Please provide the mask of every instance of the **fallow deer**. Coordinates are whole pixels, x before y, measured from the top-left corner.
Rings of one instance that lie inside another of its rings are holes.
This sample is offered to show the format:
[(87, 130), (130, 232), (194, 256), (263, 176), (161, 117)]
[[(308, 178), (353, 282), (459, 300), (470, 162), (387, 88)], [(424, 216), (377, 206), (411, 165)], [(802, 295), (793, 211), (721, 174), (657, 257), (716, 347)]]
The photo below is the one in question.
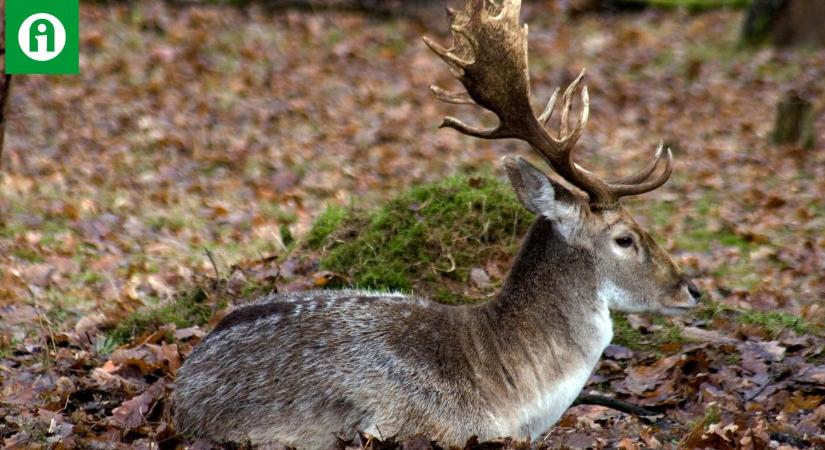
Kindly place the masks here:
[[(477, 129), (447, 116), (442, 125), (472, 136), (488, 139), (516, 138), (525, 141), (571, 186), (556, 181), (520, 157), (506, 157), (503, 165), (520, 202), (536, 216), (499, 294), (488, 303), (460, 306), (441, 305), (413, 295), (352, 290), (301, 292), (268, 296), (227, 315), (189, 356), (177, 375), (175, 397), (177, 430), (187, 435), (221, 441), (282, 444), (309, 449), (328, 449), (337, 437), (358, 430), (374, 435), (405, 437), (422, 433), (446, 445), (463, 445), (471, 435), (483, 440), (501, 437), (535, 438), (552, 426), (577, 397), (613, 334), (609, 311), (679, 313), (695, 306), (700, 294), (661, 247), (631, 218), (619, 201), (621, 197), (646, 193), (664, 184), (672, 172), (672, 154), (660, 147), (652, 161), (635, 175), (610, 183), (572, 162), (571, 153), (588, 120), (588, 96), (580, 75), (562, 95), (560, 130), (556, 138), (544, 128), (553, 114), (557, 94), (538, 118), (531, 107), (527, 58), (527, 27), (519, 25), (520, 0), (505, 0), (499, 5), (487, 0), (469, 0), (462, 11), (449, 11), (454, 44), (449, 50), (425, 38), (426, 44), (446, 62), (467, 90), (459, 95), (433, 87), (435, 95), (446, 102), (476, 104), (496, 114), (500, 123), (492, 129)], [(576, 124), (569, 125), (571, 104), (580, 90), (582, 112)]]

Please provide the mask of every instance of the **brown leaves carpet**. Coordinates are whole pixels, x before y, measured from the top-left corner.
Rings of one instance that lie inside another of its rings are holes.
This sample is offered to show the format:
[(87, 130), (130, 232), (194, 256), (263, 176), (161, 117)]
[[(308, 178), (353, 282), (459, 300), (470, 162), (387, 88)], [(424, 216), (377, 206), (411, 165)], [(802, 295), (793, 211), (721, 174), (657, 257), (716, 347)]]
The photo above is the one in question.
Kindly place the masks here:
[[(177, 367), (206, 330), (164, 328), (105, 355), (92, 339), (99, 316), (164, 301), (214, 270), (203, 249), (212, 249), (220, 272), (241, 261), (280, 253), (289, 235), (301, 236), (326, 202), (375, 201), (412, 184), (460, 171), (497, 168), (500, 155), (526, 151), (515, 143), (480, 142), (435, 128), (444, 112), (474, 119), (472, 112), (439, 104), (427, 94), (428, 84), (450, 85), (449, 75), (419, 41), (420, 34), (444, 35), (402, 18), (376, 18), (352, 13), (308, 12), (269, 13), (259, 7), (172, 7), (153, 1), (130, 5), (85, 3), (81, 9), (81, 76), (26, 76), (15, 79), (0, 189), (0, 439), (6, 448), (170, 448), (183, 445), (171, 426), (168, 397)], [(774, 147), (768, 142), (776, 102), (787, 88), (796, 88), (824, 107), (825, 51), (736, 48), (740, 14), (732, 10), (693, 15), (676, 11), (649, 11), (634, 15), (563, 17), (547, 2), (536, 2), (526, 11), (531, 28), (531, 67), (537, 105), (586, 66), (592, 102), (591, 123), (581, 143), (581, 159), (603, 174), (627, 174), (663, 138), (674, 150), (677, 171), (669, 186), (630, 206), (718, 302), (739, 308), (786, 311), (816, 322), (825, 317), (825, 114), (816, 119), (817, 148)], [(574, 407), (539, 445), (551, 448), (823, 448), (825, 385), (823, 339), (786, 330), (770, 336), (744, 324), (687, 323), (719, 338), (643, 352), (612, 346), (588, 385), (663, 413), (653, 424), (596, 406)], [(427, 447), (420, 439), (405, 448)]]

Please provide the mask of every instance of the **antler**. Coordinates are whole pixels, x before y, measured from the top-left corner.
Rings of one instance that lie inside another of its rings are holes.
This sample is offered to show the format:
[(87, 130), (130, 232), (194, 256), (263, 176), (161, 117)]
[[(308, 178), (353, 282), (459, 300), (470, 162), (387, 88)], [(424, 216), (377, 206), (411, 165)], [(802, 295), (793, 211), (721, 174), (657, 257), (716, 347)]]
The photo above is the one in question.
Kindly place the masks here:
[[(666, 182), (672, 171), (672, 154), (668, 148), (663, 171), (653, 176), (662, 161), (663, 149), (661, 143), (652, 160), (640, 172), (613, 182), (607, 182), (572, 161), (571, 154), (587, 123), (589, 112), (589, 100), (587, 88), (581, 84), (585, 74), (584, 70), (563, 93), (559, 132), (555, 138), (545, 128), (554, 112), (560, 89), (556, 89), (542, 114), (537, 119), (530, 104), (530, 85), (528, 69), (527, 39), (528, 27), (519, 25), (520, 0), (502, 0), (501, 5), (489, 0), (467, 0), (463, 12), (447, 8), (454, 44), (448, 49), (425, 37), (424, 41), (428, 47), (444, 60), (465, 88), (467, 92), (450, 93), (436, 86), (430, 88), (441, 101), (459, 104), (476, 104), (496, 114), (500, 123), (493, 128), (483, 129), (468, 125), (453, 117), (445, 117), (441, 126), (455, 129), (464, 134), (487, 139), (515, 138), (525, 141), (563, 178), (588, 194), (591, 209), (606, 209), (616, 207), (620, 197), (640, 194), (654, 190)], [(580, 91), (581, 112), (577, 122), (571, 126), (570, 115), (576, 90)]]

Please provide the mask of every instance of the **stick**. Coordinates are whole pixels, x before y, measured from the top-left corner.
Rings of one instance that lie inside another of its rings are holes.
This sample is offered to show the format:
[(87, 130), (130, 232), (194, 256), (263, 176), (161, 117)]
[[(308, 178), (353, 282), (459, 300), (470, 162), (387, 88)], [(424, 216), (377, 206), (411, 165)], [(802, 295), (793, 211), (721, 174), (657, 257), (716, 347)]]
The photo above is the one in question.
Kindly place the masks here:
[[(2, 82), (0, 82), (0, 161), (1, 161), (4, 145), (5, 129), (5, 125), (8, 108), (8, 101), (10, 94), (12, 78), (12, 74), (0, 74), (2, 77)], [(5, 54), (5, 49), (2, 50), (3, 57)]]
[[(0, 72), (0, 167), (2, 167), (2, 158), (4, 143), (5, 131), (5, 127), (8, 99), (10, 95), (10, 90), (12, 79), (11, 74), (5, 74), (6, 68), (5, 24), (0, 20), (2, 24), (2, 30), (0, 30), (0, 56), (3, 60), (2, 69)], [(5, 17), (5, 2), (0, 3), (0, 17)]]
[(613, 398), (601, 395), (585, 394), (580, 394), (573, 403), (573, 406), (580, 405), (593, 405), (602, 406), (639, 417), (648, 422), (655, 422), (657, 418), (662, 415), (654, 411)]
[(207, 254), (208, 258), (212, 265), (217, 280), (220, 280), (221, 276), (217, 265), (212, 253), (208, 248), (205, 248), (206, 256)]
[[(12, 79), (12, 75), (4, 73), (6, 68), (5, 65), (5, 47), (4, 36), (0, 36), (0, 56), (3, 60), (3, 67), (1, 72), (0, 70), (0, 166), (2, 166), (2, 157), (4, 144), (5, 130), (5, 126), (7, 111), (8, 100), (10, 96), (10, 92)], [(4, 9), (0, 8), (0, 13), (2, 13)]]

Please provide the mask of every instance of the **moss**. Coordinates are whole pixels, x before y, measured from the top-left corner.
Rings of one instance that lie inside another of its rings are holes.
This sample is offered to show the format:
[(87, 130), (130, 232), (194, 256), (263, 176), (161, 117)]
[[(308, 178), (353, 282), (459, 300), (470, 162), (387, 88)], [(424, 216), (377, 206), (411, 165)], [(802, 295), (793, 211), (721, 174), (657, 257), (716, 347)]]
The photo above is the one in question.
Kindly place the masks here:
[(105, 281), (106, 277), (101, 273), (87, 270), (78, 273), (72, 276), (72, 281), (82, 284), (87, 285), (91, 285), (99, 283)]
[(728, 353), (725, 357), (725, 363), (728, 365), (738, 365), (742, 362), (742, 357), (740, 353), (732, 352), (733, 353)]
[(168, 303), (157, 307), (148, 307), (140, 309), (131, 314), (123, 320), (113, 329), (107, 335), (108, 342), (105, 347), (111, 348), (129, 341), (134, 337), (154, 330), (165, 324), (173, 324), (179, 328), (183, 328), (195, 325), (204, 325), (212, 315), (212, 305), (206, 302), (207, 298), (206, 292), (200, 287), (190, 292), (180, 296)]
[(672, 217), (676, 214), (678, 209), (676, 204), (673, 202), (650, 202), (648, 208), (638, 208), (642, 211), (645, 211), (646, 213), (657, 227), (664, 227), (668, 225)]
[(739, 320), (743, 323), (757, 325), (764, 329), (768, 334), (770, 338), (774, 338), (786, 329), (791, 329), (796, 333), (801, 335), (806, 334), (817, 334), (822, 331), (816, 326), (810, 323), (798, 316), (776, 311), (763, 311), (752, 310), (740, 312)]
[(620, 0), (619, 3), (638, 4), (645, 4), (658, 7), (667, 8), (684, 8), (690, 11), (703, 11), (711, 9), (724, 8), (743, 8), (749, 6), (752, 0)]
[(256, 280), (248, 280), (243, 286), (239, 295), (241, 299), (242, 298), (254, 298), (266, 295), (273, 292), (273, 287), (267, 284), (260, 282)]
[(613, 314), (614, 333), (613, 342), (631, 349), (641, 349), (643, 338), (642, 333), (632, 327), (627, 319), (624, 315), (617, 314)]
[(714, 404), (709, 405), (703, 418), (703, 425), (706, 429), (710, 425), (720, 423), (721, 419), (721, 411), (718, 405)]
[[(712, 402), (706, 409), (704, 415), (689, 420), (685, 423), (686, 427), (686, 430), (695, 430), (700, 424), (703, 431), (706, 430), (711, 425), (720, 423), (722, 418), (720, 406)], [(682, 447), (684, 442), (676, 442), (677, 446)]]
[(691, 317), (695, 318), (695, 319), (708, 322), (729, 312), (734, 310), (734, 309), (717, 302), (708, 300), (705, 295), (702, 299), (701, 306), (691, 313)]
[(763, 280), (759, 273), (755, 270), (752, 261), (740, 258), (738, 261), (728, 264), (720, 266), (712, 271), (713, 276), (719, 278), (724, 278), (728, 281), (730, 286), (734, 288), (749, 291), (757, 287)]
[(191, 218), (184, 215), (180, 215), (164, 214), (165, 215), (152, 216), (146, 219), (146, 225), (154, 231), (159, 231), (166, 230), (172, 232), (179, 232), (189, 226), (191, 227)]
[(317, 249), (326, 243), (328, 237), (340, 227), (342, 223), (348, 215), (348, 211), (341, 206), (335, 205), (327, 208), (314, 222), (306, 238), (306, 244), (313, 249)]
[(741, 236), (728, 229), (714, 231), (707, 228), (705, 224), (699, 224), (697, 227), (683, 233), (676, 237), (676, 243), (678, 247), (684, 250), (698, 252), (704, 252), (708, 251), (715, 245), (719, 245), (729, 247), (735, 247), (744, 252), (750, 251), (755, 245)]
[[(508, 185), (488, 174), (473, 177), (457, 176), (442, 181), (413, 188), (399, 195), (380, 207), (368, 210), (352, 207), (330, 206), (319, 216), (304, 239), (294, 250), (294, 254), (319, 255), (321, 267), (346, 276), (350, 285), (374, 289), (416, 291), (443, 303), (466, 303), (475, 300), (465, 294), (470, 269), (494, 258), (509, 262), (532, 219), (531, 215), (520, 206)], [(205, 324), (214, 310), (203, 289), (197, 289), (166, 304), (143, 308), (131, 314), (107, 334), (99, 344), (99, 351), (108, 352), (139, 335), (153, 331), (165, 324), (175, 324), (178, 328)], [(270, 291), (271, 287), (251, 281), (242, 289), (241, 296), (249, 298)], [(220, 250), (230, 253), (239, 251), (224, 243)]]
[(684, 343), (685, 341), (681, 334), (679, 327), (670, 323), (668, 320), (662, 317), (655, 317), (652, 322), (659, 327), (656, 331), (649, 333), (643, 333), (633, 328), (624, 314), (613, 313), (614, 335), (613, 342), (636, 351), (651, 351), (657, 353), (661, 353), (661, 347), (665, 344)]
[(467, 301), (457, 284), (467, 284), (471, 267), (482, 266), (490, 260), (511, 258), (532, 217), (518, 202), (507, 184), (489, 175), (481, 175), (473, 177), (458, 176), (413, 188), (390, 200), (381, 207), (369, 210), (335, 207), (329, 208), (315, 223), (306, 240), (306, 246), (321, 251), (321, 268), (345, 275), (351, 285), (363, 288), (408, 291), (415, 290), (445, 303), (462, 303)]
[(809, 334), (819, 336), (825, 336), (825, 328), (821, 325), (809, 322), (801, 317), (782, 312), (774, 311), (745, 310), (729, 307), (717, 302), (710, 301), (691, 315), (695, 318), (709, 322), (716, 321), (722, 321), (730, 323), (741, 323), (755, 325), (764, 330), (769, 339), (774, 339), (784, 330), (789, 329), (799, 335)]
[(276, 203), (263, 203), (256, 206), (261, 216), (275, 221), (280, 224), (292, 224), (298, 221), (298, 216), (293, 212), (284, 210), (282, 206)]
[(12, 251), (12, 253), (15, 257), (34, 263), (40, 263), (44, 261), (44, 259), (40, 253), (36, 249), (25, 247), (27, 248), (17, 248)]

